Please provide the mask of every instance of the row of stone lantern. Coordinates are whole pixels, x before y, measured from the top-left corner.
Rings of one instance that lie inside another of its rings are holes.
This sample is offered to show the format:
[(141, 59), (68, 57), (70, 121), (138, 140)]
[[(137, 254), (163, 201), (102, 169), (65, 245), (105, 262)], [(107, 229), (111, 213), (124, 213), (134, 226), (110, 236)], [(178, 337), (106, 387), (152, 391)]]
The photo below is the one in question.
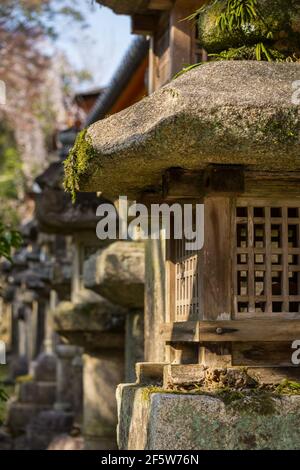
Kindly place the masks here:
[[(95, 193), (78, 195), (76, 203), (72, 204), (70, 196), (63, 189), (63, 162), (74, 142), (78, 129), (71, 128), (59, 133), (59, 144), (58, 160), (51, 163), (44, 173), (38, 176), (34, 184), (35, 219), (38, 223), (38, 237), (49, 241), (48, 256), (40, 259), (35, 274), (47, 265), (49, 269), (48, 278), (43, 281), (46, 288), (44, 299), (45, 308), (41, 316), (43, 324), (40, 328), (43, 335), (42, 347), (28, 358), (28, 351), (24, 349), (27, 367), (21, 373), (31, 373), (21, 379), (29, 382), (20, 384), (17, 399), (9, 405), (8, 429), (18, 438), (14, 440), (14, 447), (46, 448), (81, 447), (88, 449), (116, 448), (117, 407), (115, 393), (117, 385), (125, 380), (130, 381), (134, 378), (135, 363), (144, 359), (143, 335), (144, 261), (144, 242), (100, 242), (95, 233), (97, 221), (96, 210), (99, 204), (105, 201)], [(133, 45), (112, 82), (112, 86), (87, 117), (93, 120), (105, 107), (113, 106), (113, 100), (125, 90), (132, 74), (136, 74), (137, 95), (144, 93), (144, 74), (147, 64), (148, 41), (139, 39)], [(47, 406), (38, 410), (36, 405), (40, 400), (32, 390), (39, 389), (41, 381), (45, 390), (47, 379), (40, 375), (52, 363), (51, 377), (52, 395)], [(27, 337), (32, 343), (36, 334), (35, 324), (27, 319), (21, 325), (28, 333)], [(15, 415), (21, 417), (25, 394), (28, 412), (17, 425)], [(40, 305), (42, 288), (35, 287), (34, 296)], [(22, 301), (19, 290), (14, 292), (13, 303)], [(20, 277), (20, 266), (15, 265), (16, 277)], [(125, 99), (136, 100), (131, 92)], [(15, 354), (18, 361), (21, 349), (17, 348)], [(62, 433), (66, 434), (64, 438), (52, 439)], [(13, 330), (17, 322), (13, 318), (12, 325)], [(83, 436), (74, 439), (80, 431)], [(38, 412), (30, 413), (35, 407)], [(15, 374), (20, 375), (20, 369)], [(23, 344), (21, 339), (17, 342)]]

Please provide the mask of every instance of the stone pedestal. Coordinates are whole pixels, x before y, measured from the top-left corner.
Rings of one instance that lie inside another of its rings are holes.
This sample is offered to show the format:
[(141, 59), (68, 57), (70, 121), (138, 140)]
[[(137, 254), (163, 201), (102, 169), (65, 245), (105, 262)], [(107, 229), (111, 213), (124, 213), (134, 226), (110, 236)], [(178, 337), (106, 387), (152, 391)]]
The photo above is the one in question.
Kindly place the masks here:
[(122, 351), (112, 350), (90, 355), (85, 353), (84, 358), (84, 409), (83, 430), (86, 450), (110, 450), (116, 448), (117, 405), (115, 399), (115, 392), (118, 384), (123, 380), (124, 374), (124, 356)]
[(272, 396), (268, 394), (260, 393), (247, 395), (242, 393), (230, 396), (226, 394), (221, 398), (213, 394), (194, 395), (190, 394), (176, 394), (160, 392), (156, 393), (154, 387), (143, 387), (136, 385), (120, 385), (117, 392), (119, 413), (118, 442), (120, 450), (276, 450), (293, 450), (300, 449), (299, 421), (300, 417), (300, 396)]
[(160, 362), (165, 360), (165, 346), (160, 331), (160, 327), (164, 321), (166, 308), (165, 297), (165, 271), (164, 267), (165, 259), (165, 241), (161, 240), (149, 240), (146, 242), (145, 261), (146, 266), (145, 281), (145, 360), (151, 362)]
[(84, 390), (83, 411), (83, 431), (85, 448), (91, 450), (116, 449), (116, 437), (117, 409), (115, 397), (116, 386), (124, 379), (124, 341), (125, 317), (126, 311), (120, 307), (112, 304), (97, 295), (97, 302), (90, 303), (86, 302), (81, 304), (68, 302), (64, 302), (58, 305), (54, 315), (55, 327), (58, 334), (63, 338), (71, 343), (76, 344), (84, 349), (83, 372), (83, 386)]
[(135, 367), (136, 363), (143, 361), (144, 357), (144, 319), (143, 310), (130, 310), (126, 316), (125, 348), (125, 381), (129, 383), (130, 382), (134, 382), (135, 378)]
[(128, 381), (134, 380), (135, 374), (135, 364), (144, 360), (144, 320), (143, 316), (144, 304), (145, 250), (144, 242), (140, 241), (139, 242), (117, 241), (91, 255), (84, 263), (83, 276), (84, 286), (103, 296), (107, 299), (127, 309), (126, 314), (125, 341), (125, 380)]
[[(81, 351), (78, 347), (71, 345), (65, 344), (61, 344), (56, 347), (57, 359), (57, 373), (56, 380), (57, 384), (55, 410), (68, 411), (74, 410), (75, 406), (74, 399), (75, 392), (78, 392), (81, 397), (82, 395), (82, 387), (78, 390), (74, 390), (75, 387), (74, 378), (75, 373), (73, 365), (73, 361), (76, 356)], [(78, 382), (76, 379), (76, 383)]]

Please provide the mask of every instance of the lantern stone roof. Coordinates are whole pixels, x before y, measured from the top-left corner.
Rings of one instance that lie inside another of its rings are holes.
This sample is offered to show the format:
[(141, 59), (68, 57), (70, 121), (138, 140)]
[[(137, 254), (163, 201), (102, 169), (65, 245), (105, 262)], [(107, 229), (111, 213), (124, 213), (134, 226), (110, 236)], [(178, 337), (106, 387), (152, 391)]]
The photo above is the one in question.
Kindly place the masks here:
[(73, 303), (68, 301), (60, 302), (53, 312), (54, 326), (56, 332), (70, 342), (84, 348), (89, 352), (101, 349), (116, 347), (122, 349), (124, 346), (124, 327), (127, 310), (115, 305), (98, 295), (97, 301), (80, 303)]
[(144, 304), (145, 253), (144, 242), (139, 242), (117, 241), (105, 248), (96, 252), (87, 259), (84, 264), (83, 274), (84, 284), (86, 288), (93, 290), (112, 302), (116, 303), (128, 308), (142, 308)]
[(162, 175), (169, 168), (176, 167), (192, 170), (201, 170), (209, 164), (238, 164), (255, 169), (268, 170), (300, 170), (300, 107), (293, 103), (293, 83), (300, 78), (300, 63), (273, 63), (250, 61), (219, 61), (205, 64), (183, 75), (134, 105), (90, 126), (85, 133), (80, 135), (66, 164), (65, 186), (70, 190), (89, 191), (102, 191), (103, 196), (110, 198), (123, 194), (134, 198), (147, 189), (160, 187)]
[(89, 229), (94, 230), (96, 224), (98, 220), (96, 217), (96, 210), (100, 203), (106, 202), (94, 192), (87, 194), (79, 194), (75, 204), (72, 204), (70, 195), (65, 192), (62, 186), (63, 178), (63, 165), (61, 161), (57, 161), (52, 163), (44, 172), (36, 178), (36, 182), (42, 190), (35, 194), (35, 213), (40, 229), (47, 233), (73, 234), (74, 231), (88, 230)]

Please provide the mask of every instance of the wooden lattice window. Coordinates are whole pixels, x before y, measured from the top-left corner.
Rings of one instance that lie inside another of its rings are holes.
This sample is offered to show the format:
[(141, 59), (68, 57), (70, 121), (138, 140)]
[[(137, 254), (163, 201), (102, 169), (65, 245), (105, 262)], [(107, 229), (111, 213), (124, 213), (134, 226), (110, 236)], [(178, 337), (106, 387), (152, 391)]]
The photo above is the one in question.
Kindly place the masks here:
[(236, 205), (233, 219), (234, 223), (233, 283), (234, 294), (233, 305), (234, 317), (243, 318), (251, 316), (275, 316), (279, 314), (300, 314), (300, 202), (288, 201), (278, 203), (241, 200)]
[(187, 251), (185, 248), (186, 239), (174, 240), (173, 244), (175, 267), (175, 316), (174, 321), (186, 321), (192, 319), (198, 318), (200, 306), (199, 304), (200, 292), (199, 257), (197, 251)]
[[(183, 322), (191, 320), (197, 320), (200, 318), (201, 304), (201, 295), (200, 291), (201, 283), (201, 271), (200, 267), (201, 263), (201, 251), (195, 250), (187, 250), (186, 245), (189, 241), (184, 236), (180, 239), (176, 239), (171, 236), (171, 240), (167, 240), (167, 297), (169, 301), (167, 309), (168, 311), (169, 320), (173, 322)], [(193, 231), (195, 231), (195, 219), (193, 225)]]

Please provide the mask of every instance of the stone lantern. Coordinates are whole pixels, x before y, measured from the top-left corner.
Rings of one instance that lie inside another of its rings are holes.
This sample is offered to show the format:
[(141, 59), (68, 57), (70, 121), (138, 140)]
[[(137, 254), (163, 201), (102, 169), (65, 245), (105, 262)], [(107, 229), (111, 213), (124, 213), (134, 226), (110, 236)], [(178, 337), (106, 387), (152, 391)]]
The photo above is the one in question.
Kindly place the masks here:
[[(102, 191), (105, 197), (112, 198), (121, 193), (133, 200), (155, 202), (204, 204), (204, 247), (191, 252), (185, 248), (185, 238), (166, 240), (166, 257), (159, 260), (166, 275), (165, 296), (166, 312), (162, 323), (152, 338), (153, 344), (165, 344), (165, 363), (139, 365), (139, 381), (152, 378), (170, 391), (179, 387), (195, 391), (202, 387), (201, 396), (165, 395), (161, 389), (145, 404), (134, 388), (119, 388), (120, 401), (119, 446), (126, 448), (235, 448), (236, 432), (228, 434), (230, 419), (244, 422), (237, 411), (228, 410), (217, 394), (212, 398), (202, 395), (209, 386), (253, 389), (257, 384), (272, 388), (283, 379), (299, 378), (299, 372), (292, 359), (294, 341), (300, 339), (299, 231), (300, 227), (299, 154), (300, 109), (293, 99), (294, 84), (300, 75), (300, 64), (234, 61), (208, 63), (170, 83), (135, 105), (88, 128), (85, 139), (90, 148), (87, 157), (81, 152), (67, 164), (66, 181), (75, 171), (77, 188), (81, 191)], [(259, 440), (259, 431), (268, 429), (273, 421), (253, 415), (255, 447), (277, 447), (291, 412), (299, 415), (299, 398), (293, 401), (293, 411), (272, 396), (272, 416), (278, 415), (278, 444), (271, 437)], [(186, 422), (200, 425), (201, 440), (186, 429)], [(221, 426), (221, 422), (226, 424), (221, 438), (208, 432), (210, 426)], [(165, 422), (171, 427), (163, 444), (159, 437)], [(298, 439), (296, 430), (291, 425), (291, 449)], [(179, 427), (183, 440), (176, 442), (173, 431)], [(147, 425), (143, 420), (143, 406), (150, 412)], [(133, 398), (139, 405), (130, 413)], [(142, 426), (146, 434), (136, 431)], [(248, 448), (246, 442), (238, 448)], [(206, 437), (201, 431), (205, 427)]]

